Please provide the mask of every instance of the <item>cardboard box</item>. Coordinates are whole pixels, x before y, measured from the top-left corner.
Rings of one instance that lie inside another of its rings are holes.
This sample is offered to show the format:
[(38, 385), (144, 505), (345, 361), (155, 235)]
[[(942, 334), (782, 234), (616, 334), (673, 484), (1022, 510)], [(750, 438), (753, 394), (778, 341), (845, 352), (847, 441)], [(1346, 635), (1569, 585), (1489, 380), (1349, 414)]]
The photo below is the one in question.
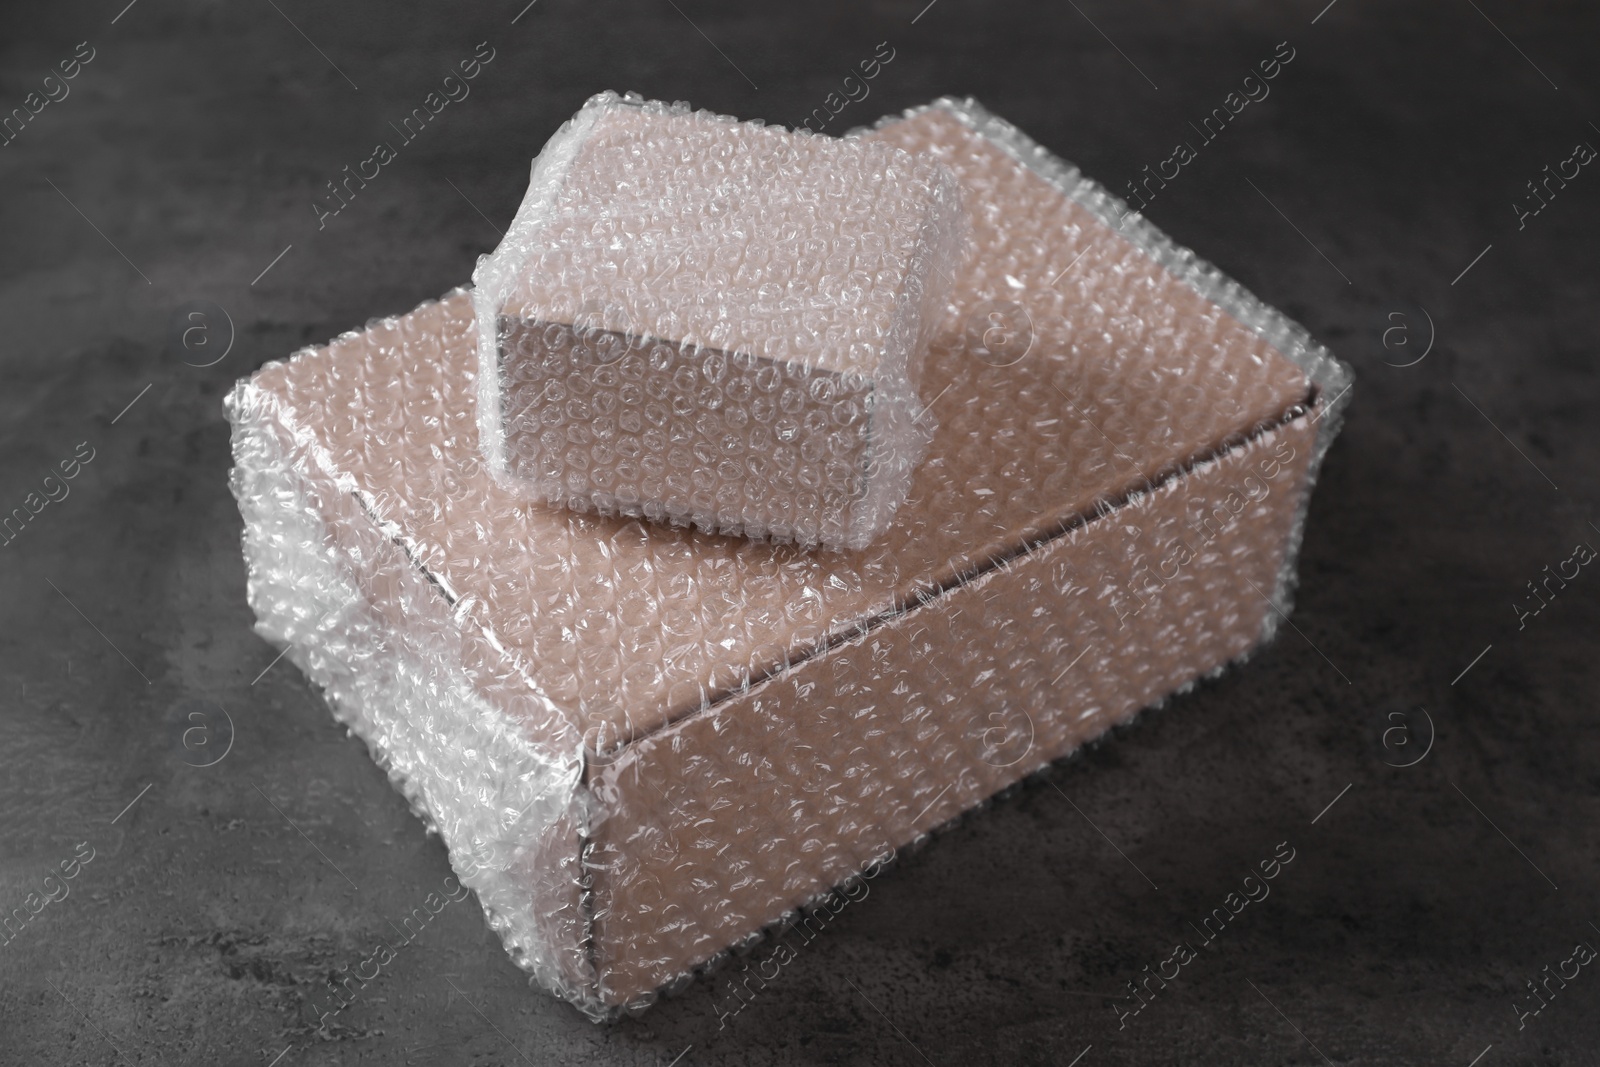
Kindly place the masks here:
[(885, 528), (905, 494), (928, 435), (916, 393), (925, 348), (961, 252), (965, 228), (955, 181), (938, 163), (879, 142), (817, 136), (609, 93), (596, 96), (547, 143), (536, 162), (526, 197), (503, 241), (475, 272), (480, 338), (480, 426), (492, 471), (531, 498), (597, 512), (836, 548), (864, 548)]
[(907, 499), (883, 539), (864, 551), (831, 554), (519, 502), (477, 460), (474, 310), (462, 293), (261, 370), (230, 397), (252, 603), (263, 634), (288, 650), (449, 846), (452, 862), (521, 966), (596, 1019), (639, 1004), (883, 856), (1248, 651), (1272, 632), (1287, 604), (1310, 485), (1349, 389), (1349, 372), (1297, 328), (1143, 223), (1122, 218), (1115, 200), (971, 102), (943, 101), (865, 134), (940, 159), (962, 183), (977, 246), (924, 370), (923, 393), (940, 425)]

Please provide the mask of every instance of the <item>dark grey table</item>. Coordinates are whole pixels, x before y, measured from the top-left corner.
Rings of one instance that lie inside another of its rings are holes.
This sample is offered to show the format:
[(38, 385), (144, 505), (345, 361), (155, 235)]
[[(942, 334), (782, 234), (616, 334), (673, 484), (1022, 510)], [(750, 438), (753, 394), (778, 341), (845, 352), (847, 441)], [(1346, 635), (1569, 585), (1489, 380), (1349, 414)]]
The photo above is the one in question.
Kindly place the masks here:
[[(960, 0), (750, 6), (709, 0), (316, 5), (304, 0), (76, 0), (9, 6), (0, 18), (0, 109), (37, 107), (0, 148), (0, 511), (54, 495), (0, 550), (0, 909), (20, 908), (64, 862), (76, 875), (0, 949), (0, 1060), (7, 1064), (1001, 1064), (1583, 1064), (1600, 1062), (1600, 974), (1572, 960), (1578, 942), (1600, 945), (1599, 572), (1583, 567), (1535, 616), (1529, 587), (1600, 539), (1597, 493), (1597, 168), (1569, 162), (1579, 141), (1600, 146), (1592, 53), (1600, 16), (1577, 3), (1395, 2), (981, 4)], [(967, 820), (875, 883), (748, 1008), (719, 1027), (723, 980), (703, 981), (638, 1019), (602, 1028), (525, 983), (471, 903), (448, 908), (326, 1033), (308, 1025), (306, 998), (447, 875), (446, 856), (301, 676), (250, 630), (221, 396), (254, 366), (461, 284), (510, 217), (542, 140), (591, 93), (610, 86), (792, 125), (813, 112), (883, 41), (895, 58), (826, 128), (833, 133), (945, 93), (972, 94), (1116, 190), (1160, 159), (1285, 41), (1295, 58), (1147, 209), (1153, 221), (1304, 323), (1357, 369), (1356, 397), (1313, 504), (1294, 626), (1246, 665), (1140, 719), (1054, 771), (1055, 788), (1035, 786)], [(1109, 997), (1154, 967), (1282, 841), (1296, 854), (1271, 887), (1123, 1026)], [(312, 205), (483, 41), (494, 58), (337, 216)], [(199, 307), (206, 332), (171, 345), (174, 319)], [(1578, 972), (1537, 1002), (1526, 982)], [(77, 476), (44, 486), (64, 460)]]

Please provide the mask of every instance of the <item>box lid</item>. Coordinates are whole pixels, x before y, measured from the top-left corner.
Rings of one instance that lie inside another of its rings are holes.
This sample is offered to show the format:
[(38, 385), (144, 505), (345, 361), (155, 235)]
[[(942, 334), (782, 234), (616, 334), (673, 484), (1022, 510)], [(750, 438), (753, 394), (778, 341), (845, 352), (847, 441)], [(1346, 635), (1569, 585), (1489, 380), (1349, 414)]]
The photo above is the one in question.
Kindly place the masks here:
[(881, 141), (844, 141), (688, 109), (603, 95), (592, 101), (544, 151), (562, 158), (562, 170), (546, 201), (518, 221), (495, 256), (527, 255), (499, 313), (530, 321), (564, 323), (812, 367), (830, 374), (916, 378), (919, 361), (892, 337), (909, 274), (929, 269), (923, 251), (931, 218), (938, 214), (941, 228), (955, 229), (959, 220), (938, 213), (947, 179), (934, 164)]

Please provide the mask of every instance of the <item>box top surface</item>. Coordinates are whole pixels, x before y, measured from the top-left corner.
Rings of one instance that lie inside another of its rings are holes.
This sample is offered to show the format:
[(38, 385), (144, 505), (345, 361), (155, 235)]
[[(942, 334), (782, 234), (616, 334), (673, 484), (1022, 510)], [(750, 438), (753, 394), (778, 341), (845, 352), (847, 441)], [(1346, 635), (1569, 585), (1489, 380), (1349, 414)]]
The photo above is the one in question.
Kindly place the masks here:
[[(832, 553), (583, 515), (518, 500), (496, 484), (477, 457), (475, 327), (470, 299), (461, 293), (260, 371), (251, 384), (296, 436), (317, 443), (318, 462), (363, 502), (451, 598), (519, 662), (569, 731), (600, 722), (614, 736), (637, 737), (844, 637), (858, 627), (948, 588), (1091, 514), (1097, 502), (1115, 501), (1214, 453), (1309, 400), (1312, 382), (1297, 364), (1019, 159), (1014, 151), (948, 108), (935, 107), (865, 135), (940, 159), (960, 181), (977, 249), (955, 279), (950, 310), (927, 359), (922, 393), (938, 427), (910, 494), (885, 536), (863, 552)], [(553, 736), (557, 724), (528, 722), (529, 732)]]
[[(950, 179), (930, 160), (905, 154), (884, 143), (805, 135), (701, 111), (627, 102), (606, 95), (587, 106), (543, 151), (557, 168), (572, 155), (541, 207), (540, 225), (526, 239), (537, 246), (506, 299), (502, 314), (527, 320), (581, 325), (814, 367), (822, 372), (877, 376), (885, 352), (908, 275), (930, 269), (928, 225), (942, 181), (948, 198)], [(523, 241), (514, 230), (507, 242)]]

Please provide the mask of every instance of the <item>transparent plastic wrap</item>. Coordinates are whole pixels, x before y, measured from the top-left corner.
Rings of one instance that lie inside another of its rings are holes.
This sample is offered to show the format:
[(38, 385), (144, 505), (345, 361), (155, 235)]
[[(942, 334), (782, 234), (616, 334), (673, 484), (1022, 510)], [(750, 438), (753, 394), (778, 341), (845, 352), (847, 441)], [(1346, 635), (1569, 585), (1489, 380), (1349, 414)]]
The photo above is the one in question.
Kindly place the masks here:
[(881, 144), (805, 134), (607, 92), (593, 98), (549, 141), (535, 163), (526, 197), (500, 246), (480, 263), (474, 278), (480, 342), (480, 431), (490, 469), (529, 497), (610, 515), (631, 515), (718, 532), (842, 548), (863, 548), (886, 527), (907, 490), (933, 426), (917, 399), (922, 360), (962, 251), (965, 226), (956, 182), (938, 163)]
[[(1079, 273), (1080, 262), (1067, 263), (1045, 284), (1018, 285), (1007, 271), (1021, 252), (1025, 231), (1023, 201), (1038, 198), (1037, 178), (1070, 201), (1073, 208), (1040, 206), (1040, 234), (1047, 234), (1055, 215), (1087, 241), (1106, 246), (1113, 238), (1125, 241), (1218, 311), (1255, 333), (1269, 350), (1299, 366), (1314, 388), (1316, 436), (1309, 460), (1307, 479), (1282, 567), (1273, 584), (1273, 601), (1282, 612), (1267, 613), (1263, 640), (1270, 638), (1291, 609), (1298, 576), (1296, 565), (1313, 487), (1322, 461), (1340, 429), (1353, 392), (1354, 372), (1292, 319), (1268, 305), (1188, 248), (1176, 243), (1122, 200), (972, 98), (946, 97), (898, 116), (888, 115), (871, 128), (852, 131), (852, 136), (881, 138), (914, 153), (932, 152), (956, 170), (973, 213), (1017, 195), (1007, 224), (985, 231), (992, 243), (972, 254), (960, 291), (1005, 294), (998, 306), (1022, 309), (1026, 343), (1065, 346), (1080, 352), (1086, 335), (1109, 319), (1103, 280), (1091, 271)], [(950, 153), (957, 148), (944, 135), (952, 119), (1016, 161), (1019, 170), (980, 175), (980, 167), (958, 167)], [(991, 302), (968, 314), (967, 344), (983, 358), (993, 360), (972, 337), (974, 325), (992, 317), (997, 303)], [(1079, 210), (1087, 212), (1104, 227), (1098, 234), (1078, 221)], [(1174, 404), (1192, 399), (1192, 387), (1175, 394)], [(1138, 301), (1131, 286), (1121, 293), (1125, 301)], [(1141, 314), (1136, 304), (1122, 313)], [(1169, 322), (1172, 310), (1162, 309)]]
[(479, 462), (479, 319), (464, 292), (263, 368), (230, 396), (251, 603), (263, 635), (285, 647), (433, 828), (520, 966), (596, 1020), (641, 1007), (941, 824), (1253, 649), (1277, 625), (1314, 475), (1348, 394), (1349, 372), (1296, 327), (1144, 224), (1122, 228), (1106, 194), (971, 102), (942, 101), (859, 135), (941, 159), (960, 183), (975, 240), (923, 369), (939, 422), (906, 500), (883, 535), (864, 551), (824, 552), (529, 503)]

